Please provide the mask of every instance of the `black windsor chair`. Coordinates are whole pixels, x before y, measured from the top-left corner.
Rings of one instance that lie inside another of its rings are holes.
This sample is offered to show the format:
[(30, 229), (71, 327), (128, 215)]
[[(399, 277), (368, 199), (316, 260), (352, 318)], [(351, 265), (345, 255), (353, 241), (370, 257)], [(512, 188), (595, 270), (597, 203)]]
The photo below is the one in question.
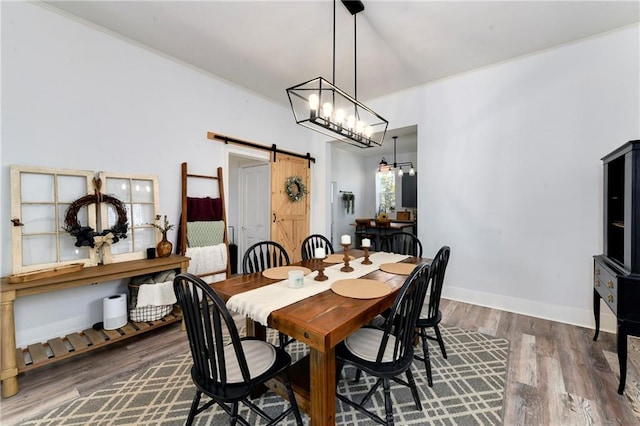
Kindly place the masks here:
[[(437, 341), (444, 358), (447, 358), (444, 342), (438, 326), (441, 321), (442, 317), (439, 307), (444, 280), (445, 273), (450, 255), (450, 248), (447, 246), (443, 246), (436, 255), (430, 266), (429, 281), (429, 298), (428, 303), (424, 303), (419, 317), (416, 323), (416, 334), (422, 339), (423, 354), (423, 358), (415, 354), (415, 358), (424, 362), (429, 386), (433, 386), (431, 365), (428, 348), (428, 340)], [(435, 332), (435, 337), (427, 334), (425, 330), (429, 328), (433, 328)]]
[[(277, 423), (293, 412), (298, 425), (302, 425), (301, 417), (287, 373), (292, 359), (287, 352), (264, 341), (251, 337), (240, 338), (234, 321), (224, 302), (212, 288), (197, 276), (190, 274), (178, 274), (174, 280), (174, 288), (178, 303), (182, 310), (193, 361), (191, 374), (196, 390), (186, 424), (191, 426), (196, 415), (206, 410), (214, 404), (218, 404), (230, 417), (231, 425), (238, 423), (247, 426), (253, 426), (255, 420), (251, 423), (239, 415), (238, 410), (240, 402), (271, 424)], [(276, 376), (282, 378), (291, 405), (273, 419), (248, 398), (253, 390)], [(208, 396), (212, 399), (200, 406), (201, 394)]]
[[(288, 254), (284, 248), (279, 243), (272, 241), (263, 241), (254, 244), (245, 251), (242, 264), (243, 268), (243, 274), (248, 274), (263, 271), (272, 267), (287, 266), (290, 264), (290, 259)], [(279, 332), (279, 343), (281, 348), (284, 348), (295, 340), (289, 338), (286, 334)]]
[(395, 253), (409, 255), (417, 257), (422, 257), (422, 245), (418, 237), (413, 234), (405, 232), (395, 232), (387, 237), (381, 244), (381, 250)]
[(314, 234), (309, 236), (302, 241), (301, 248), (301, 252), (302, 260), (308, 260), (314, 258), (315, 250), (317, 248), (325, 248), (326, 255), (335, 253), (332, 245), (329, 239), (319, 234)]
[(284, 248), (279, 243), (271, 241), (263, 241), (254, 244), (245, 251), (242, 262), (243, 274), (253, 273), (263, 271), (272, 267), (287, 266), (290, 264), (290, 259), (288, 254)]
[[(381, 328), (368, 325), (363, 327), (338, 344), (336, 348), (336, 383), (345, 364), (350, 364), (370, 375), (376, 377), (377, 381), (360, 402), (352, 401), (344, 395), (336, 393), (337, 398), (346, 404), (355, 408), (376, 422), (385, 425), (392, 425), (394, 420), (390, 387), (390, 379), (409, 387), (418, 410), (422, 408), (411, 369), (414, 355), (413, 344), (416, 322), (424, 301), (428, 281), (429, 269), (428, 264), (420, 264), (407, 278), (389, 311), (389, 315)], [(364, 407), (364, 406), (381, 384), (383, 385), (385, 405), (385, 420)], [(406, 382), (398, 377), (403, 372), (406, 376)]]

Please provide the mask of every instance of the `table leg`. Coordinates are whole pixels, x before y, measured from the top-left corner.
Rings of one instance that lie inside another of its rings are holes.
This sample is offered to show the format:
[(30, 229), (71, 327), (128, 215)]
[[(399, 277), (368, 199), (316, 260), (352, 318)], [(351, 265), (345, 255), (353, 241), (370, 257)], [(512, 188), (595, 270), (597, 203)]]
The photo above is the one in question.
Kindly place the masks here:
[(0, 310), (1, 314), (0, 325), (0, 369), (0, 378), (2, 382), (2, 387), (1, 396), (5, 399), (16, 394), (19, 391), (17, 378), (18, 372), (16, 354), (14, 310), (15, 291), (2, 292), (1, 306)]
[(335, 390), (336, 386), (335, 369), (335, 350), (332, 348), (325, 352), (318, 351), (317, 349), (310, 348), (310, 387), (311, 409), (311, 425), (335, 425)]

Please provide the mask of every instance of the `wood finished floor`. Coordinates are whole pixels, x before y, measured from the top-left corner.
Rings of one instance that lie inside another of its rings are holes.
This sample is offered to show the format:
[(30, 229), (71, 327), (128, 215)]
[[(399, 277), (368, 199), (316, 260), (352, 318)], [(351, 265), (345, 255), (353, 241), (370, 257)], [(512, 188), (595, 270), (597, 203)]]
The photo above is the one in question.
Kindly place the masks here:
[[(592, 342), (593, 330), (448, 300), (443, 300), (441, 307), (445, 324), (508, 339), (511, 343), (506, 392), (504, 425), (640, 425), (640, 339), (630, 338), (627, 383), (624, 395), (617, 395), (618, 375), (615, 335), (601, 332), (597, 342)], [(179, 324), (174, 325), (62, 362), (24, 374), (19, 377), (20, 392), (14, 396), (0, 401), (0, 425), (13, 425), (41, 411), (50, 409), (76, 397), (88, 394), (100, 388), (107, 381), (142, 370), (154, 362), (188, 351), (186, 337)]]

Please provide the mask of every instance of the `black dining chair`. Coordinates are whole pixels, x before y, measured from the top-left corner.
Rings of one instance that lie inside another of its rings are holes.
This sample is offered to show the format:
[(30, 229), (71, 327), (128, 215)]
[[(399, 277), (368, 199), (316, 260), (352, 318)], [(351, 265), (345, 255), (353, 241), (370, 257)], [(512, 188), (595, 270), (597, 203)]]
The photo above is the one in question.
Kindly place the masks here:
[[(289, 379), (287, 370), (291, 363), (291, 357), (287, 352), (264, 341), (253, 337), (240, 337), (233, 318), (220, 297), (210, 286), (197, 276), (186, 273), (177, 275), (174, 280), (174, 289), (178, 303), (182, 311), (193, 362), (191, 377), (196, 387), (196, 393), (193, 399), (186, 424), (191, 426), (196, 415), (206, 410), (214, 404), (218, 404), (230, 417), (230, 424), (239, 423), (246, 426), (254, 426), (255, 420), (250, 422), (239, 415), (239, 403), (243, 404), (259, 416), (273, 424), (277, 423), (293, 413), (298, 425), (302, 425), (301, 417)], [(249, 398), (251, 393), (267, 381), (280, 376), (290, 403), (289, 407), (275, 417), (271, 417), (252, 402)], [(202, 394), (212, 399), (200, 406)]]
[(243, 274), (246, 274), (258, 272), (274, 267), (283, 266), (288, 266), (290, 263), (290, 259), (288, 254), (282, 245), (273, 241), (264, 241), (253, 244), (244, 252), (242, 264), (243, 268)]
[[(423, 357), (415, 355), (414, 358), (424, 362), (429, 386), (433, 387), (432, 373), (428, 347), (428, 340), (437, 341), (444, 358), (447, 358), (444, 342), (438, 326), (442, 319), (442, 315), (439, 308), (445, 273), (450, 255), (450, 247), (444, 245), (438, 252), (432, 262), (430, 267), (429, 280), (429, 301), (424, 303), (419, 317), (416, 323), (416, 333), (422, 341)], [(427, 334), (426, 330), (432, 328), (435, 332), (435, 337)]]
[[(243, 274), (247, 274), (251, 273), (260, 272), (273, 267), (286, 266), (290, 265), (290, 259), (288, 254), (282, 245), (273, 241), (263, 241), (254, 244), (245, 251), (242, 264), (243, 268)], [(284, 348), (295, 340), (283, 333), (279, 332), (279, 343), (281, 348)]]
[(315, 248), (324, 248), (327, 255), (335, 253), (332, 245), (329, 239), (322, 235), (318, 234), (314, 234), (309, 236), (304, 239), (301, 245), (301, 252), (302, 260), (307, 260), (315, 258)]
[[(336, 384), (340, 378), (343, 367), (348, 364), (376, 378), (376, 382), (361, 401), (353, 401), (345, 395), (336, 393), (337, 399), (360, 411), (376, 422), (385, 425), (392, 425), (394, 421), (390, 384), (391, 380), (409, 387), (418, 410), (422, 408), (411, 369), (414, 354), (413, 343), (415, 325), (424, 301), (430, 267), (426, 264), (420, 264), (408, 277), (399, 292), (382, 327), (365, 326), (350, 335), (336, 346)], [(385, 405), (385, 420), (364, 406), (381, 384), (383, 385)], [(397, 376), (406, 374), (406, 381)]]
[(395, 232), (387, 237), (382, 243), (381, 250), (399, 254), (410, 255), (416, 257), (422, 257), (422, 251), (423, 253), (422, 245), (418, 237), (413, 234), (405, 232)]

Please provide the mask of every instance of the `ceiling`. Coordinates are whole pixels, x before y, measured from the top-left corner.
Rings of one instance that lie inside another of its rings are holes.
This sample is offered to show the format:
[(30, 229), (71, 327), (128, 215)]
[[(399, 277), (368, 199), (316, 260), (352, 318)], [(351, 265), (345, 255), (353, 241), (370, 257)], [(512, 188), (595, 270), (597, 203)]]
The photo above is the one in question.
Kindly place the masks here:
[[(365, 103), (370, 99), (539, 51), (635, 23), (640, 21), (640, 1), (445, 1), (363, 0), (366, 9), (357, 15), (357, 98)], [(285, 88), (319, 76), (332, 81), (333, 2), (328, 0), (237, 1), (49, 1), (48, 5), (104, 28), (131, 41), (178, 60), (281, 104), (288, 104)], [(354, 19), (340, 2), (336, 3), (336, 38), (335, 85), (354, 96)], [(385, 143), (385, 149), (392, 149), (392, 144)]]

